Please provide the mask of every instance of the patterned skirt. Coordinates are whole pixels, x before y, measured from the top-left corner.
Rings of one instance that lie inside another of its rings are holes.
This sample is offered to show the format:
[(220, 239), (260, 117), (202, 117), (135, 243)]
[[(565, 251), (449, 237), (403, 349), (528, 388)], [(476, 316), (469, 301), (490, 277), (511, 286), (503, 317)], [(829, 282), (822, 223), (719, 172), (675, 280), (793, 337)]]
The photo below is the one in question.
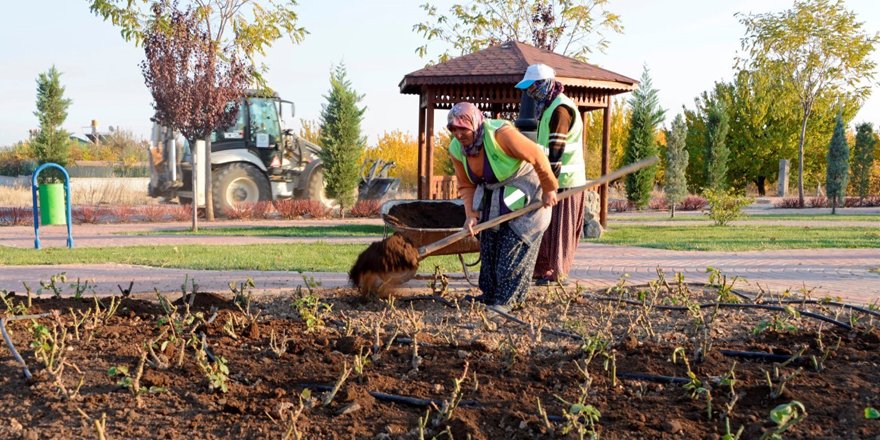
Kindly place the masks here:
[(567, 278), (572, 265), (577, 245), (581, 238), (583, 231), (585, 200), (586, 193), (582, 192), (560, 201), (552, 208), (552, 218), (549, 226), (543, 236), (538, 254), (533, 276), (535, 278), (542, 278), (554, 281)]
[(479, 287), (483, 294), (479, 301), (491, 305), (515, 303), (524, 301), (531, 284), (531, 277), (538, 251), (540, 237), (533, 242), (524, 241), (511, 229), (507, 223), (503, 223), (496, 231), (487, 230), (480, 233), (480, 244), (481, 266), (479, 274)]

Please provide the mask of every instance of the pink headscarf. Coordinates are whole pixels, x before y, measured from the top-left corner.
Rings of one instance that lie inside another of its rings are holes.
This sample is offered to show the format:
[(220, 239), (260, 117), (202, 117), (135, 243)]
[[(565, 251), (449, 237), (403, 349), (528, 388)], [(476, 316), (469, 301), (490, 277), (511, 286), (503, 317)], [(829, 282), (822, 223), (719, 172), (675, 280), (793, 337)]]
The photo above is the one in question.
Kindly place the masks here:
[(450, 130), (454, 127), (462, 128), (470, 130), (474, 132), (474, 140), (472, 145), (462, 145), (464, 153), (469, 156), (476, 156), (482, 148), (483, 142), (483, 125), (484, 117), (482, 113), (474, 104), (467, 102), (461, 102), (454, 105), (449, 112), (447, 126)]

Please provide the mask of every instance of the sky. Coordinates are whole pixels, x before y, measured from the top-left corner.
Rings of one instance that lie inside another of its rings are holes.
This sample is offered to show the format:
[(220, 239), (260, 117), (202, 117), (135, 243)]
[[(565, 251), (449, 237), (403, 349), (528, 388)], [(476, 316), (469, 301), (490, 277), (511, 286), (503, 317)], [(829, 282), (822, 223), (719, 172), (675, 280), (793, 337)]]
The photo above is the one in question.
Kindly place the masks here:
[[(0, 75), (0, 147), (26, 138), (30, 129), (35, 128), (36, 77), (54, 65), (61, 73), (66, 96), (73, 101), (64, 128), (75, 134), (86, 134), (91, 120), (96, 119), (102, 132), (110, 126), (130, 131), (137, 137), (148, 139), (150, 131), (151, 99), (140, 72), (143, 50), (122, 39), (117, 28), (90, 13), (87, 0), (30, 0), (8, 3), (0, 31), (0, 56), (4, 60)], [(298, 130), (301, 119), (318, 120), (329, 86), (329, 75), (334, 65), (345, 63), (352, 86), (362, 95), (367, 110), (361, 128), (372, 146), (383, 133), (398, 130), (414, 134), (417, 130), (418, 96), (400, 94), (398, 85), (404, 75), (423, 67), (427, 61), (414, 52), (423, 40), (411, 27), (423, 19), (422, 0), (300, 0), (296, 9), (301, 23), (310, 33), (298, 46), (285, 39), (277, 40), (263, 61), (268, 67), (267, 81), (283, 98), (296, 102), (296, 116), (288, 119), (289, 126)], [(610, 0), (608, 9), (620, 15), (624, 30), (622, 34), (609, 34), (609, 49), (590, 58), (591, 63), (636, 79), (647, 65), (668, 121), (685, 106), (693, 108), (694, 98), (718, 81), (730, 81), (744, 28), (733, 14), (775, 12), (792, 7), (792, 0)], [(846, 7), (857, 14), (868, 32), (880, 32), (880, 3), (876, 0), (847, 0)], [(855, 118), (855, 122), (868, 121), (880, 126), (880, 86), (875, 82), (872, 95)], [(447, 11), (454, 0), (433, 0), (440, 11)], [(445, 125), (445, 111), (436, 111), (437, 127)], [(880, 66), (880, 49), (871, 55)], [(432, 43), (434, 56), (441, 47)]]

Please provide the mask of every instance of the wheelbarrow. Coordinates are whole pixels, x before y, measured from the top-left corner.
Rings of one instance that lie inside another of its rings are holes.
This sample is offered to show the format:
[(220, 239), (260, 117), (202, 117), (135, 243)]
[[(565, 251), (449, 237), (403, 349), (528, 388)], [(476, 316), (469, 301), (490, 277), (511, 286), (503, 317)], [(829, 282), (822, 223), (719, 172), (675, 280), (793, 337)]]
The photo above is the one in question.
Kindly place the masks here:
[[(389, 230), (397, 233), (410, 241), (416, 248), (440, 241), (461, 231), (464, 224), (465, 214), (463, 200), (394, 200), (386, 202), (382, 205), (380, 212), (385, 224), (384, 235), (386, 239), (389, 234)], [(465, 279), (472, 286), (477, 287), (476, 283), (472, 281), (469, 269), (480, 263), (480, 243), (477, 237), (468, 236), (447, 246), (429, 253), (423, 256), (457, 255), (462, 267)], [(467, 262), (463, 254), (477, 253), (476, 261)], [(409, 281), (410, 277), (402, 282)]]

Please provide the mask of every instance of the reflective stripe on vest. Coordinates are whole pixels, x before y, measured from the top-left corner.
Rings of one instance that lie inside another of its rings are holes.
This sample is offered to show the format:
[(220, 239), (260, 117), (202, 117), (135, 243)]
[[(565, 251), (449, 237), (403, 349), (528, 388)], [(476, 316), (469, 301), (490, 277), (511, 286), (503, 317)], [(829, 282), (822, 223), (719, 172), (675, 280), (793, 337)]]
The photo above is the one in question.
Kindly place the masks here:
[(585, 164), (583, 156), (583, 123), (577, 109), (577, 105), (569, 98), (561, 93), (543, 112), (539, 125), (537, 139), (537, 143), (543, 147), (545, 155), (549, 155), (550, 119), (556, 108), (562, 105), (570, 109), (573, 116), (573, 124), (567, 135), (564, 149), (561, 157), (562, 169), (558, 178), (560, 188), (568, 188), (586, 185)]
[(511, 186), (505, 186), (504, 191), (503, 200), (505, 205), (512, 211), (519, 209), (525, 206), (526, 202), (526, 195), (523, 191), (518, 188)]
[[(483, 146), (492, 170), (499, 181), (502, 181), (515, 174), (521, 164), (521, 160), (506, 155), (497, 143), (495, 139), (495, 132), (504, 125), (509, 125), (509, 122), (501, 120), (488, 119), (483, 122)], [(461, 144), (457, 139), (453, 138), (449, 147), (449, 153), (463, 164), (466, 173), (470, 181), (474, 183), (474, 179), (470, 174), (462, 148)]]

